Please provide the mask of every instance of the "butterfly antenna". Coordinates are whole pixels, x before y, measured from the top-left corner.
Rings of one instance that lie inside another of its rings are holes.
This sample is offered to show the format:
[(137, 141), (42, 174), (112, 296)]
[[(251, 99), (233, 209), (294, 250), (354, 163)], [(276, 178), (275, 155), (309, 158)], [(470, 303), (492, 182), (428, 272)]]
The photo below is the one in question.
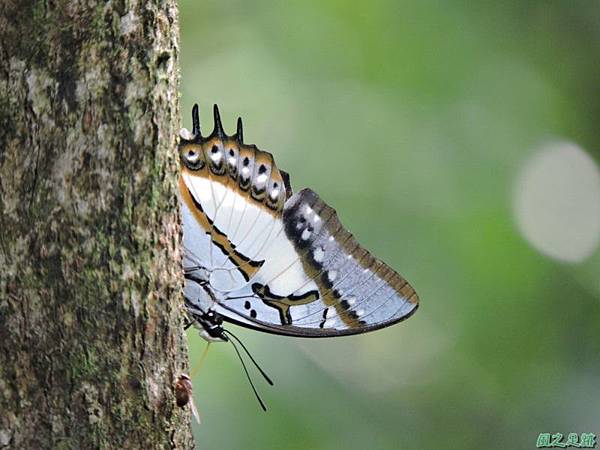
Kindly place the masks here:
[(232, 337), (238, 342), (245, 352), (249, 358), (267, 382), (272, 386), (275, 385), (271, 379), (260, 366), (240, 339), (229, 330), (223, 330), (223, 332)]
[(244, 371), (251, 387), (262, 409), (263, 409), (266, 413), (267, 409), (264, 403), (258, 393), (253, 383), (246, 366), (242, 357), (237, 347), (234, 342), (235, 341), (229, 340), (233, 347), (242, 365)]

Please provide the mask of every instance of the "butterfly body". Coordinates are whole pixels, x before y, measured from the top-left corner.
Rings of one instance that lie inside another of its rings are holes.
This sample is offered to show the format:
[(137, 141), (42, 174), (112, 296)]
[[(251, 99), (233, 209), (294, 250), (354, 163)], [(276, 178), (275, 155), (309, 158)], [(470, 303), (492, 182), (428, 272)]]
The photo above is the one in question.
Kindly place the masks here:
[[(308, 188), (293, 194), (288, 175), (277, 167), (271, 154), (243, 143), (241, 120), (236, 135), (228, 136), (224, 133), (218, 112), (215, 106), (215, 128), (209, 136), (201, 137), (196, 107), (193, 114), (194, 128), (192, 133), (182, 129), (179, 151), (182, 168), (179, 186), (183, 217), (184, 242), (185, 294), (187, 309), (198, 322), (206, 339), (219, 339), (211, 334), (212, 320), (223, 320), (266, 332), (303, 337), (323, 337), (362, 333), (387, 326), (409, 317), (419, 307), (417, 294), (407, 281), (388, 266), (365, 250), (341, 224), (335, 211)], [(209, 312), (214, 313), (210, 320), (205, 316)]]

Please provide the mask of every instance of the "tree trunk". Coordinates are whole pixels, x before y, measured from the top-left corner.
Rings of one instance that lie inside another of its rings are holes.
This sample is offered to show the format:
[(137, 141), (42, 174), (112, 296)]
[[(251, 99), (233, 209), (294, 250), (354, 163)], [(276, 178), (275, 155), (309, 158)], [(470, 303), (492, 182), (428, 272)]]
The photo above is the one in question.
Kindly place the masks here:
[(192, 448), (189, 411), (175, 406), (174, 382), (187, 366), (187, 351), (182, 322), (180, 230), (176, 192), (176, 165), (178, 24), (175, 0), (117, 0), (110, 2), (91, 0), (2, 0), (0, 10), (0, 449), (81, 448)]

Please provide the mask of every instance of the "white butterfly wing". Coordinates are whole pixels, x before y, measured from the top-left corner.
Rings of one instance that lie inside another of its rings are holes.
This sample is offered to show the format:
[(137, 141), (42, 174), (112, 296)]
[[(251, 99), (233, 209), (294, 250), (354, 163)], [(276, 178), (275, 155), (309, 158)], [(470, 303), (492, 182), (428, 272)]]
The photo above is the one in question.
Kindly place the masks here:
[(365, 250), (341, 224), (334, 210), (327, 205), (309, 188), (292, 195), (287, 175), (276, 167), (271, 155), (241, 142), (241, 125), (238, 121), (238, 135), (229, 138), (223, 133), (218, 113), (215, 109), (215, 129), (210, 137), (181, 141), (180, 154), (183, 165), (179, 186), (183, 213), (186, 283), (185, 292), (188, 306), (204, 311), (213, 307), (227, 320), (264, 331), (287, 335), (320, 337), (360, 333), (384, 327), (408, 318), (418, 308), (418, 296), (408, 282), (392, 269)]

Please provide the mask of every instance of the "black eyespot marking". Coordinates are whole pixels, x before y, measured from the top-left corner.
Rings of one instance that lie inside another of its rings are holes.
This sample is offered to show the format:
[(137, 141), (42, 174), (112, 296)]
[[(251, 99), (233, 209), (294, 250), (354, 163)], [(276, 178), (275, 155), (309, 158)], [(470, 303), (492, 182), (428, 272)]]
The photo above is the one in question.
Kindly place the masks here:
[(273, 187), (275, 190), (278, 186), (278, 183), (276, 182), (273, 183)]
[(235, 154), (233, 149), (231, 149), (229, 150), (229, 154), (232, 158), (234, 155)]
[(243, 161), (243, 165), (246, 166), (248, 166), (250, 161), (249, 162), (249, 158), (247, 157), (245, 157)]
[(342, 300), (340, 304), (341, 304), (342, 308), (346, 309), (346, 310), (350, 308), (350, 306), (348, 302), (346, 300)]
[(259, 169), (258, 173), (261, 174), (265, 173), (267, 170), (266, 166), (263, 163), (259, 168)]
[(251, 305), (249, 301), (245, 301), (244, 305), (245, 309), (250, 309), (251, 307)]
[(250, 311), (250, 315), (252, 318), (256, 318), (257, 316), (257, 314), (256, 309), (255, 311), (254, 309)]
[[(196, 171), (201, 169), (205, 166), (205, 162), (204, 158), (199, 156), (197, 151), (190, 149), (181, 154), (180, 159), (183, 164), (189, 169), (193, 171)], [(192, 157), (194, 159), (192, 162)]]
[[(337, 289), (333, 291), (333, 295), (337, 298), (341, 298), (341, 294), (340, 293)], [(344, 300), (342, 303), (342, 306), (344, 302), (348, 303)]]
[(213, 145), (211, 151), (214, 154), (218, 153), (219, 150), (217, 146), (215, 145)]

